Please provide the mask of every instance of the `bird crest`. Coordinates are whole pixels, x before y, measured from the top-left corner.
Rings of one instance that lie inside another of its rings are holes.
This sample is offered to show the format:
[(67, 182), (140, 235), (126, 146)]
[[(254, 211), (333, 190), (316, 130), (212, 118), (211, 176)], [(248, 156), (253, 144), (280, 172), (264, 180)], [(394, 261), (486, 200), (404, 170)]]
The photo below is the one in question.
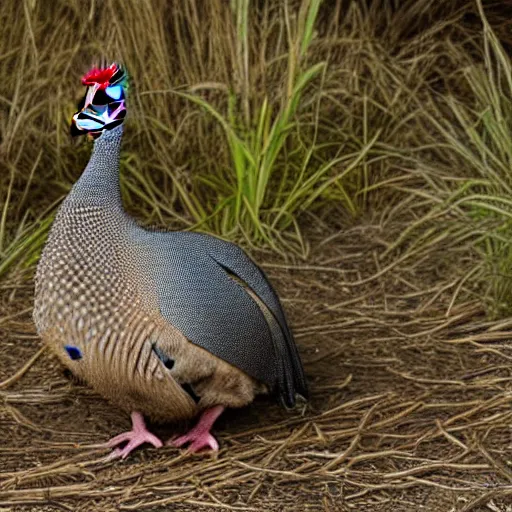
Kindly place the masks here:
[(71, 126), (71, 132), (73, 136), (84, 134), (90, 134), (94, 139), (105, 130), (109, 130), (121, 124), (124, 120), (126, 113), (126, 94), (128, 86), (128, 76), (124, 67), (116, 62), (105, 68), (93, 68), (82, 77), (82, 84), (87, 87), (86, 93), (78, 105), (78, 110), (73, 116)]

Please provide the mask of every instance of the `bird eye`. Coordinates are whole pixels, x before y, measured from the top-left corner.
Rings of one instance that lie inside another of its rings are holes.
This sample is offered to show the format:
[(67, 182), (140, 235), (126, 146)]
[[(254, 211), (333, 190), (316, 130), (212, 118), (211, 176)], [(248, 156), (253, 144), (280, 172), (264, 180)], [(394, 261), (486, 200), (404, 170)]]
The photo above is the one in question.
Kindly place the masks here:
[(106, 92), (106, 90), (102, 90), (101, 89), (97, 90), (94, 96), (90, 105), (93, 107), (103, 106), (107, 105), (111, 102), (111, 98)]
[(119, 100), (121, 98), (122, 94), (122, 87), (117, 85), (113, 86), (110, 86), (105, 89), (106, 94), (111, 98), (115, 100)]

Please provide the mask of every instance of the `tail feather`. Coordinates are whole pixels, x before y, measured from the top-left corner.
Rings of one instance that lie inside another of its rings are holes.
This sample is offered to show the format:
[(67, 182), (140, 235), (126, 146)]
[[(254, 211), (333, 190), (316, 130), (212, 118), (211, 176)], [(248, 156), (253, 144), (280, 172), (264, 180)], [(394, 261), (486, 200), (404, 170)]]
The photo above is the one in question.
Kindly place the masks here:
[(287, 407), (294, 407), (296, 400), (296, 393), (306, 399), (309, 395), (307, 383), (299, 353), (286, 319), (284, 311), (276, 293), (263, 271), (248, 257), (242, 249), (235, 245), (207, 235), (198, 235), (207, 240), (211, 255), (224, 270), (241, 281), (247, 292), (258, 305), (264, 316), (270, 329), (275, 352), (277, 356), (277, 379), (276, 390), (282, 403)]

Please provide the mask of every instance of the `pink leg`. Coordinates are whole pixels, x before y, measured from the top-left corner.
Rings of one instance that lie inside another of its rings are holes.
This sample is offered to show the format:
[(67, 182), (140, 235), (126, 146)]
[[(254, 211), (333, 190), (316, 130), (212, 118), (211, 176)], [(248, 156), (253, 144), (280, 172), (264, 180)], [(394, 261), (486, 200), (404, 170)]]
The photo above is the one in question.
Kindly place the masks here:
[(135, 411), (131, 413), (132, 425), (132, 431), (122, 433), (109, 440), (106, 444), (107, 446), (112, 448), (117, 446), (119, 444), (127, 441), (125, 448), (116, 448), (111, 454), (109, 458), (111, 459), (120, 457), (124, 459), (137, 447), (145, 443), (149, 443), (158, 448), (163, 445), (159, 438), (154, 435), (147, 430), (142, 414)]
[(219, 447), (218, 443), (214, 436), (210, 432), (210, 430), (217, 419), (224, 410), (224, 406), (216, 406), (203, 412), (197, 425), (186, 434), (175, 439), (170, 440), (165, 444), (170, 444), (176, 447), (179, 447), (190, 441), (189, 451), (194, 453), (199, 451), (203, 448), (207, 447), (214, 451), (218, 451)]

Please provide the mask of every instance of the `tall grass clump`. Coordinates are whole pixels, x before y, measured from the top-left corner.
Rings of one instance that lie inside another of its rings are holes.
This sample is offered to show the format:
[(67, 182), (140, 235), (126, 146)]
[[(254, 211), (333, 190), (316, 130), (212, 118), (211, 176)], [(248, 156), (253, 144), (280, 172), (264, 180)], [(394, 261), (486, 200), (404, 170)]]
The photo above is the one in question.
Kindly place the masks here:
[[(347, 207), (355, 214), (354, 203), (343, 187), (342, 178), (359, 165), (375, 141), (375, 137), (357, 154), (349, 153), (326, 160), (320, 158), (320, 148), (314, 136), (309, 140), (301, 139), (301, 127), (297, 112), (305, 91), (314, 81), (321, 82), (327, 65), (325, 61), (307, 65), (307, 54), (314, 35), (320, 0), (305, 1), (300, 5), (295, 31), (291, 26), (287, 4), (282, 5), (289, 51), (281, 56), (288, 63), (275, 94), (282, 99), (273, 106), (266, 93), (258, 102), (250, 102), (248, 87), (250, 83), (248, 60), (248, 0), (238, 0), (231, 3), (237, 22), (237, 53), (240, 58), (240, 69), (244, 85), (240, 99), (232, 91), (228, 91), (228, 113), (224, 116), (210, 103), (198, 95), (176, 93), (201, 107), (213, 117), (221, 126), (228, 144), (232, 176), (225, 180), (202, 178), (216, 193), (218, 203), (210, 217), (215, 231), (228, 238), (243, 236), (253, 243), (265, 243), (278, 250), (278, 241), (285, 242), (283, 235), (293, 225), (295, 240), (302, 241), (297, 218), (299, 213), (305, 211), (330, 188), (336, 185)], [(334, 167), (344, 167), (333, 175), (328, 173)], [(314, 123), (323, 123), (317, 116)]]
[[(393, 85), (394, 75), (409, 80), (401, 63), (382, 77), (386, 50), (376, 46), (362, 8), (354, 2), (346, 12), (342, 0), (330, 5), (319, 0), (256, 3), (248, 0), (171, 2), (152, 0), (143, 6), (140, 2), (115, 0), (104, 2), (1, 3), (0, 14), (6, 22), (1, 33), (0, 85), (1, 133), (2, 199), (12, 204), (22, 200), (22, 209), (3, 208), (3, 260), (28, 265), (44, 241), (49, 223), (40, 223), (42, 212), (51, 212), (68, 191), (87, 161), (90, 148), (85, 140), (71, 141), (67, 135), (69, 121), (82, 90), (79, 78), (91, 65), (119, 58), (127, 65), (133, 80), (122, 160), (122, 189), (125, 206), (145, 223), (208, 231), (236, 241), (306, 254), (308, 245), (301, 232), (306, 214), (324, 215), (323, 208), (339, 207), (351, 217), (364, 210), (370, 188), (375, 185), (374, 169), (384, 170), (384, 152), (375, 153), (380, 136), (392, 138), (402, 114), (407, 108), (407, 87)], [(31, 243), (33, 233), (39, 233), (31, 250), (19, 250), (19, 243)], [(386, 86), (395, 87), (392, 97), (385, 90)]]
[(490, 317), (494, 318), (512, 315), (512, 63), (485, 16), (481, 1), (477, 1), (483, 28), (483, 47), (481, 63), (467, 62), (463, 72), (463, 85), (468, 91), (463, 101), (449, 96), (447, 101), (452, 116), (432, 120), (444, 139), (445, 149), (452, 153), (452, 162), (464, 171), (464, 176), (455, 171), (454, 187), (447, 200), (448, 208), (461, 212), (470, 222), (465, 222), (465, 228), (472, 239), (480, 258), (468, 274), (484, 295)]
[[(479, 180), (472, 155), (462, 160), (462, 152), (446, 138), (468, 139), (459, 122), (470, 119), (479, 134), (482, 125), (471, 89), (451, 103), (444, 101), (451, 77), (460, 74), (461, 66), (478, 69), (475, 49), (481, 30), (464, 26), (476, 7), (473, 0), (451, 2), (372, 0), (203, 1), (135, 0), (57, 0), (53, 2), (0, 2), (0, 194), (0, 276), (12, 268), (33, 267), (56, 208), (85, 167), (91, 148), (87, 140), (71, 140), (67, 134), (70, 120), (83, 89), (78, 78), (92, 66), (104, 61), (121, 60), (128, 68), (132, 81), (121, 163), (121, 182), (124, 205), (144, 224), (208, 231), (247, 245), (271, 248), (282, 253), (309, 254), (308, 229), (311, 223), (338, 229), (361, 217), (380, 219), (383, 229), (394, 219), (421, 227), (420, 218), (430, 203), (441, 205), (453, 190), (439, 170), (449, 159), (459, 162), (459, 179)], [(469, 208), (468, 195), (483, 190), (468, 185), (451, 199)], [(469, 145), (486, 164), (498, 169), (492, 157)], [(434, 127), (444, 140), (433, 140)], [(505, 86), (504, 69), (499, 83)], [(454, 108), (462, 109), (459, 121)], [(439, 192), (432, 184), (444, 184)]]

